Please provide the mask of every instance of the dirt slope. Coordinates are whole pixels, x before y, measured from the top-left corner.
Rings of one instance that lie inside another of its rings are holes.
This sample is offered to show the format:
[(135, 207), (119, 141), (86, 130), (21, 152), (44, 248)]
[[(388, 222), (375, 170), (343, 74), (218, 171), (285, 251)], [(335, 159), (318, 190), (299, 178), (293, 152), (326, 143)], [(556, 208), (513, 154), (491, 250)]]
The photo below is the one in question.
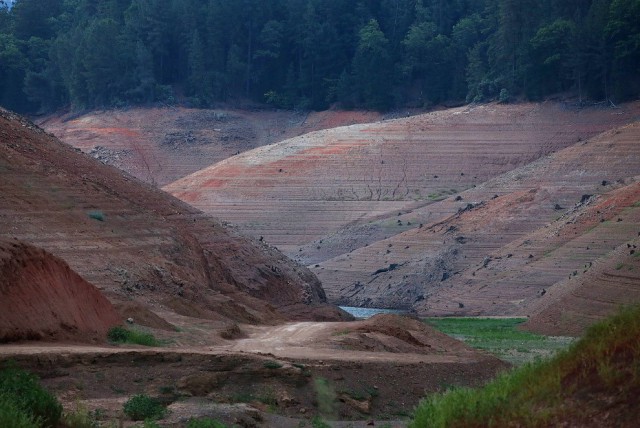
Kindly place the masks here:
[(528, 330), (548, 335), (564, 335), (581, 336), (590, 325), (614, 312), (621, 306), (640, 301), (640, 256), (638, 251), (639, 240), (636, 238), (621, 245), (603, 257), (585, 265), (583, 270), (575, 277), (561, 281), (550, 288), (544, 296), (530, 308), (531, 315), (524, 327)]
[[(618, 124), (627, 123), (636, 116), (640, 107), (633, 105), (614, 111), (607, 109), (572, 109), (560, 104), (537, 104), (469, 106), (407, 118), (316, 132), (238, 155), (168, 185), (165, 189), (188, 203), (233, 223), (254, 236), (261, 236), (294, 257), (299, 251), (299, 246), (314, 241), (302, 260), (308, 263), (320, 261), (310, 250), (321, 251), (325, 243), (319, 240), (338, 231), (343, 238), (325, 257), (338, 256), (364, 244), (358, 235), (340, 233), (346, 225), (365, 225), (385, 214), (388, 223), (375, 240), (397, 234), (396, 219), (387, 217), (431, 204), (435, 201), (476, 186), (494, 177), (597, 134)], [(430, 218), (434, 220), (451, 213), (447, 208), (433, 205)]]
[(144, 181), (162, 186), (222, 160), (248, 150), (315, 130), (378, 120), (380, 113), (331, 111), (302, 114), (286, 111), (217, 109), (205, 110), (175, 107), (171, 108), (135, 108), (124, 110), (97, 111), (77, 116), (72, 115), (50, 116), (38, 120), (37, 124), (67, 143), (89, 154), (104, 163), (113, 165)]
[(16, 240), (8, 241), (0, 240), (0, 342), (23, 340), (42, 340), (105, 341), (108, 329), (120, 323), (121, 319), (109, 301), (94, 287), (69, 268), (65, 262), (42, 250)]
[(244, 322), (271, 322), (282, 318), (323, 319), (338, 319), (343, 315), (325, 303), (324, 293), (317, 279), (305, 268), (293, 263), (280, 253), (259, 242), (248, 239), (166, 194), (142, 183), (71, 148), (27, 122), (5, 111), (0, 111), (0, 237), (20, 239), (45, 249), (65, 261), (84, 278), (95, 285), (113, 301), (140, 301), (152, 308), (169, 308), (185, 315)]
[[(632, 124), (563, 150), (489, 181), (460, 194), (460, 202), (452, 198), (396, 218), (404, 224), (425, 222), (423, 226), (415, 228), (319, 264), (315, 268), (331, 300), (347, 304), (413, 307), (422, 313), (433, 315), (528, 315), (530, 306), (555, 283), (583, 271), (586, 266), (635, 237), (640, 228), (640, 213), (635, 205), (640, 198), (639, 187), (634, 176), (640, 173), (640, 158), (637, 146), (640, 124)], [(450, 215), (434, 222), (425, 221), (436, 207)], [(612, 295), (612, 307), (617, 303)]]

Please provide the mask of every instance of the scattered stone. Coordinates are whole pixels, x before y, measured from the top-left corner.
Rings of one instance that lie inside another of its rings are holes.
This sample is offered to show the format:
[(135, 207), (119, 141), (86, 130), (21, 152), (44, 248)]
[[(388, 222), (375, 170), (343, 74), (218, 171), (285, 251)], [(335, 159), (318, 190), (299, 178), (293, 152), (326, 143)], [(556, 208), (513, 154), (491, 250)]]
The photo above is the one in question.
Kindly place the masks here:
[(134, 324), (134, 319), (131, 317), (130, 317), (126, 319), (126, 322), (129, 324)]

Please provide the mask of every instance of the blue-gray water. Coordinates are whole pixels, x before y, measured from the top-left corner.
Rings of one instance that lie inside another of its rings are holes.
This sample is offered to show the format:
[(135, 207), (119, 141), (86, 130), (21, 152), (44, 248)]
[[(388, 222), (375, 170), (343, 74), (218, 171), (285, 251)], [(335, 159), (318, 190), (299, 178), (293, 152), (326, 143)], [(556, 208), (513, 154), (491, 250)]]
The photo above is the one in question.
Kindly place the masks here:
[(364, 319), (372, 317), (373, 315), (382, 314), (404, 314), (408, 312), (404, 310), (385, 309), (373, 308), (365, 308), (355, 307), (341, 306), (339, 307), (354, 316), (355, 318)]

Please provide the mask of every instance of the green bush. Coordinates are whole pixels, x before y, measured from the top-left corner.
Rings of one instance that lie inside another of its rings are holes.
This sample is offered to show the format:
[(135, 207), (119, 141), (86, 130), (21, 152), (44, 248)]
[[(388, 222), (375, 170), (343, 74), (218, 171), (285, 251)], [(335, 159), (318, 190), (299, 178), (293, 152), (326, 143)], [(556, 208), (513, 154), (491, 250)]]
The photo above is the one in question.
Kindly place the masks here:
[(279, 369), (279, 368), (283, 367), (281, 363), (274, 361), (267, 361), (265, 362), (264, 362), (263, 366), (268, 369)]
[(128, 334), (129, 332), (125, 328), (120, 326), (117, 326), (112, 328), (108, 331), (107, 336), (108, 340), (115, 343), (126, 343), (129, 336)]
[(78, 404), (74, 412), (66, 412), (63, 416), (63, 423), (66, 428), (98, 428), (99, 425), (94, 414), (88, 410), (86, 406)]
[(124, 404), (124, 413), (133, 420), (137, 421), (151, 419), (151, 420), (160, 419), (166, 414), (166, 408), (157, 400), (144, 394), (140, 394), (132, 397)]
[(226, 428), (226, 425), (216, 420), (209, 418), (202, 418), (198, 419), (190, 419), (188, 423), (187, 428)]
[(315, 415), (311, 421), (312, 428), (331, 428), (331, 426), (327, 423), (320, 417)]
[(88, 216), (92, 219), (103, 222), (105, 221), (105, 216), (103, 212), (101, 211), (90, 211), (88, 214)]
[(510, 99), (510, 95), (509, 91), (505, 88), (502, 88), (499, 94), (499, 102), (503, 104), (508, 103)]
[(28, 412), (18, 407), (15, 401), (15, 397), (8, 396), (4, 394), (0, 394), (0, 427), (27, 428), (39, 428), (41, 425), (39, 420), (35, 418)]
[[(10, 414), (14, 408), (24, 412), (25, 415), (32, 418), (36, 426), (51, 427), (57, 426), (62, 414), (62, 407), (53, 395), (41, 387), (36, 376), (25, 371), (12, 366), (8, 366), (0, 370), (0, 393), (4, 398), (4, 402), (9, 402), (12, 404), (3, 404), (5, 414)], [(0, 422), (0, 426), (4, 426)]]
[(160, 342), (151, 334), (130, 330), (120, 326), (117, 326), (110, 329), (107, 334), (108, 340), (114, 343), (126, 343), (137, 344), (145, 346), (160, 346)]

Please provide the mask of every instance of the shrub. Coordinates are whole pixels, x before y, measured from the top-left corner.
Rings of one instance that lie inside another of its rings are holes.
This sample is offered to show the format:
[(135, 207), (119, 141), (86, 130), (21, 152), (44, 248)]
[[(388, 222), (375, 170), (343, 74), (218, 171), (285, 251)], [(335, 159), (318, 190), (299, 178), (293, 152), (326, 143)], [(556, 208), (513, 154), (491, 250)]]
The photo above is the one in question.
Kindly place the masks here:
[(15, 398), (4, 394), (0, 394), (0, 427), (27, 428), (36, 428), (40, 427), (40, 421), (24, 410), (18, 407), (15, 401)]
[(84, 406), (78, 405), (75, 411), (66, 413), (63, 416), (63, 420), (65, 427), (70, 428), (98, 428), (98, 424), (93, 414)]
[(327, 423), (320, 417), (315, 415), (311, 421), (312, 428), (331, 428), (331, 426)]
[(281, 364), (275, 361), (267, 361), (265, 362), (264, 362), (263, 366), (268, 369), (278, 369), (284, 366)]
[(226, 425), (216, 420), (209, 418), (203, 418), (199, 419), (190, 419), (187, 425), (187, 428), (226, 428)]
[(151, 419), (151, 420), (160, 419), (166, 414), (166, 408), (157, 400), (144, 394), (140, 394), (132, 397), (125, 403), (123, 409), (125, 414), (133, 420), (137, 421)]
[(115, 343), (125, 343), (128, 338), (128, 332), (125, 328), (120, 326), (117, 326), (112, 328), (108, 331), (107, 336), (108, 340)]
[(88, 216), (92, 219), (103, 222), (105, 221), (105, 216), (103, 212), (101, 211), (90, 211), (88, 214)]
[[(62, 415), (62, 407), (53, 395), (41, 387), (36, 376), (30, 373), (12, 366), (8, 366), (0, 371), (0, 395), (5, 396), (4, 401), (12, 404), (4, 404), (4, 411), (8, 414), (17, 409), (36, 422), (41, 421), (37, 426), (50, 427), (56, 427)], [(8, 426), (6, 425), (0, 424), (0, 426)]]
[(506, 88), (502, 88), (499, 94), (499, 102), (504, 104), (508, 103), (510, 99), (510, 95), (508, 90)]
[(110, 329), (107, 334), (108, 340), (114, 343), (126, 343), (137, 344), (145, 346), (160, 346), (160, 343), (152, 334), (130, 330), (120, 326), (117, 326)]

